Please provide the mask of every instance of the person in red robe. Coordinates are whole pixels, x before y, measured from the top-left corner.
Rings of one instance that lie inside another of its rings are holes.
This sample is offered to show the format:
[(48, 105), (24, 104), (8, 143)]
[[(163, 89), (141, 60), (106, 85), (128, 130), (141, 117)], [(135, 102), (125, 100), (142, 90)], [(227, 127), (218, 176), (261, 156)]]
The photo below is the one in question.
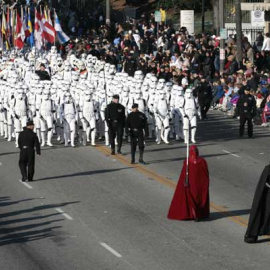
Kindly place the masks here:
[[(193, 219), (196, 221), (209, 217), (210, 210), (209, 197), (209, 175), (207, 162), (204, 158), (200, 157), (197, 147), (194, 145), (192, 145), (189, 150), (188, 165), (186, 160), (184, 161), (181, 173), (179, 179), (171, 204), (168, 214), (168, 219), (183, 220), (189, 220)], [(188, 166), (188, 175), (186, 172)]]

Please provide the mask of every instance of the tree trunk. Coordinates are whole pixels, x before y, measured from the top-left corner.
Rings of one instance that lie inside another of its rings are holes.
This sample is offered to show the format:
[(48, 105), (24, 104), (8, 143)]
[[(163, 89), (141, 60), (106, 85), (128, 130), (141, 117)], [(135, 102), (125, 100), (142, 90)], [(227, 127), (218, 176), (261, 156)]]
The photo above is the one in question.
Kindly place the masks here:
[(242, 46), (242, 15), (241, 6), (241, 2), (240, 0), (236, 0), (235, 2), (236, 10), (236, 33), (237, 37), (236, 41), (237, 49), (237, 60), (239, 67), (243, 57)]
[(211, 0), (211, 2), (213, 9), (213, 31), (215, 35), (218, 35), (219, 31), (218, 29), (220, 28), (219, 23), (219, 12), (218, 1), (214, 0)]

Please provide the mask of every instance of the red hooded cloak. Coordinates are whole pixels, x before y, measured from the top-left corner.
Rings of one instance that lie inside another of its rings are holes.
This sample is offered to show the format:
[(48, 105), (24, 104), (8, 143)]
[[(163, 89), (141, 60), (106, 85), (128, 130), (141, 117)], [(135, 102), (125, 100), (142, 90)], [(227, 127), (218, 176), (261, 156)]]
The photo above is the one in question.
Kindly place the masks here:
[(210, 210), (209, 201), (209, 175), (207, 163), (205, 159), (199, 156), (198, 150), (196, 146), (192, 145), (189, 150), (188, 180), (188, 184), (186, 184), (186, 175), (187, 161), (185, 160), (183, 164), (182, 171), (180, 175), (179, 179), (171, 204), (168, 215), (169, 219), (183, 220), (194, 219), (198, 219), (205, 218), (209, 217)]

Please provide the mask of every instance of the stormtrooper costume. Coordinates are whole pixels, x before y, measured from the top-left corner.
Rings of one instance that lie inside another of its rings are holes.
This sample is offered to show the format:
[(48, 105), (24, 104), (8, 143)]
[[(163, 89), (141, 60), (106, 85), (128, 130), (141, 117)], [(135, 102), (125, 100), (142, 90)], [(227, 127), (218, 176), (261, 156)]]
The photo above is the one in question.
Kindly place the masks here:
[(171, 97), (171, 105), (173, 120), (173, 126), (175, 134), (175, 139), (178, 140), (182, 139), (184, 138), (183, 133), (183, 117), (182, 113), (183, 111), (183, 107), (185, 103), (184, 91), (182, 87), (180, 86), (175, 85), (173, 90), (175, 91)]
[(19, 88), (16, 93), (12, 116), (13, 116), (15, 132), (16, 145), (17, 149), (19, 146), (18, 144), (19, 134), (22, 130), (23, 127), (26, 127), (27, 121), (27, 107), (28, 109), (27, 100), (25, 94), (23, 90), (24, 89)]
[(195, 138), (197, 123), (197, 115), (199, 106), (198, 105), (193, 95), (193, 91), (192, 88), (187, 88), (185, 93), (185, 97), (184, 106), (181, 108), (183, 117), (184, 121), (183, 130), (184, 128), (184, 133), (185, 143), (188, 143), (189, 137), (189, 126), (191, 130), (191, 141), (192, 143), (196, 143)]
[(93, 95), (91, 91), (87, 90), (84, 93), (84, 99), (82, 107), (82, 111), (80, 113), (80, 119), (82, 123), (83, 127), (83, 133), (84, 131), (83, 138), (83, 144), (86, 145), (86, 140), (88, 136), (89, 139), (89, 135), (91, 132), (91, 145), (95, 147), (96, 128), (97, 112), (97, 104), (93, 99), (92, 95)]
[(162, 90), (160, 90), (154, 106), (156, 125), (156, 130), (157, 144), (161, 144), (161, 139), (167, 144), (169, 143), (168, 138), (168, 137), (170, 130), (170, 123), (169, 125), (170, 114), (169, 105), (166, 99), (166, 93)]
[(50, 96), (50, 91), (48, 90), (44, 90), (40, 107), (40, 116), (41, 136), (42, 142), (41, 146), (43, 147), (45, 146), (46, 138), (46, 131), (47, 133), (47, 145), (51, 147), (52, 145), (51, 141), (53, 134), (53, 115), (55, 112), (55, 108), (54, 103)]
[(70, 140), (72, 148), (73, 147), (75, 147), (74, 140), (75, 140), (76, 126), (76, 109), (74, 101), (70, 93), (68, 92), (66, 92), (64, 98), (64, 102), (62, 105), (61, 115), (64, 121), (64, 134), (65, 146), (68, 146), (69, 138)]

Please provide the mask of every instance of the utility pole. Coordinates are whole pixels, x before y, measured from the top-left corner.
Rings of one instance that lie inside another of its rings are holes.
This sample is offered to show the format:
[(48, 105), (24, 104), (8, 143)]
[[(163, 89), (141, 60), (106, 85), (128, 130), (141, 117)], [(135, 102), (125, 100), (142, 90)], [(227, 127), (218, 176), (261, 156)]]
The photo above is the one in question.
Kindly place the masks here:
[[(220, 73), (221, 75), (224, 71), (225, 63), (225, 41), (224, 39), (220, 39)], [(224, 0), (219, 0), (219, 26), (220, 28), (219, 31), (221, 37), (221, 30), (225, 28), (224, 17)]]
[(110, 0), (106, 0), (106, 24), (110, 24)]
[(242, 45), (242, 17), (241, 2), (240, 0), (236, 0), (235, 2), (236, 12), (236, 33), (237, 37), (236, 41), (237, 49), (237, 61), (240, 68), (240, 63), (241, 63), (243, 58)]
[(205, 0), (202, 0), (202, 34), (205, 30)]

